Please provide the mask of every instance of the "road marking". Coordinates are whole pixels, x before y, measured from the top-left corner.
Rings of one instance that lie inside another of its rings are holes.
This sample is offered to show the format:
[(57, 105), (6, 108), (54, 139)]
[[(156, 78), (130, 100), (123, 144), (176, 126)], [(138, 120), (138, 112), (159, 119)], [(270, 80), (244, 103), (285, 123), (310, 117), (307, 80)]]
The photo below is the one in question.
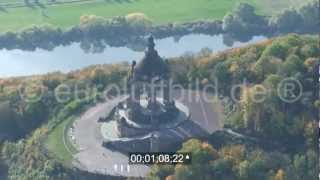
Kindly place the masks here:
[(130, 173), (130, 165), (128, 164), (114, 164), (114, 171), (117, 172), (119, 171), (119, 166), (120, 168), (120, 172), (122, 173), (126, 172)]
[(209, 122), (206, 111), (205, 110), (203, 102), (203, 101), (202, 97), (200, 100), (200, 104), (202, 112), (204, 116), (205, 122), (206, 120), (206, 124), (208, 127), (209, 123)]
[[(67, 125), (68, 127), (69, 122), (64, 126), (63, 131), (63, 137), (62, 138), (64, 146), (69, 153), (70, 155), (74, 155), (73, 154), (69, 148), (66, 144), (66, 138), (65, 140), (66, 136), (65, 136)], [(69, 120), (71, 120), (70, 118)]]

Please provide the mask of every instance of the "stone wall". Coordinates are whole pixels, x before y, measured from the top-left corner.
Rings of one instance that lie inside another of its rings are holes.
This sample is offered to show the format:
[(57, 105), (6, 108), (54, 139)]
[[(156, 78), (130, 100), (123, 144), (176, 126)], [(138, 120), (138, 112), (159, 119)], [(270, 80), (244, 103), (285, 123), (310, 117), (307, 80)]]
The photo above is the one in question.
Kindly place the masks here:
[[(150, 137), (146, 137), (148, 138), (140, 139), (134, 139), (123, 141), (119, 140), (115, 141), (108, 141), (110, 142), (104, 141), (103, 146), (109, 149), (119, 151), (123, 153), (134, 152), (151, 152), (151, 143)], [(180, 144), (181, 144), (181, 140), (172, 138), (168, 138), (164, 139), (158, 139), (157, 141), (153, 141), (153, 143), (156, 143), (157, 150), (152, 150), (152, 151), (161, 152), (166, 152), (170, 149), (170, 152), (177, 150)]]
[(119, 141), (121, 140), (115, 141), (105, 142), (104, 141), (103, 146), (109, 149), (112, 149), (117, 150), (123, 153), (134, 152), (149, 152), (150, 150), (150, 142), (149, 138), (145, 138), (147, 139), (133, 139), (129, 141)]
[(145, 135), (149, 132), (151, 131), (148, 129), (136, 128), (129, 125), (124, 121), (126, 120), (119, 120), (117, 123), (117, 129), (119, 137), (128, 137), (141, 136)]

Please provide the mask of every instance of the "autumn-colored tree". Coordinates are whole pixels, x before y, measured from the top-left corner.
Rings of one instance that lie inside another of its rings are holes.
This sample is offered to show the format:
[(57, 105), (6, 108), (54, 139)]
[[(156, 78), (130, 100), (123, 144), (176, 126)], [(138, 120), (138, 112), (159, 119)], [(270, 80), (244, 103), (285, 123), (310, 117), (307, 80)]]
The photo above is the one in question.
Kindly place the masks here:
[(241, 108), (241, 113), (243, 114), (244, 124), (245, 127), (252, 130), (257, 132), (261, 131), (263, 118), (263, 114), (265, 110), (265, 101), (267, 94), (266, 88), (264, 86), (260, 85), (256, 85), (252, 87), (246, 87), (242, 88), (242, 92), (241, 94), (239, 107)]
[(235, 146), (225, 147), (220, 150), (221, 157), (229, 161), (234, 165), (232, 166), (238, 166), (245, 158), (246, 152), (245, 152), (246, 150), (245, 146), (241, 145), (233, 145)]
[(261, 79), (265, 79), (268, 75), (272, 74), (276, 74), (279, 70), (280, 65), (282, 64), (281, 59), (275, 57), (267, 56), (268, 57), (264, 56), (257, 61), (253, 68), (253, 69), (257, 74), (260, 80)]
[(285, 180), (286, 175), (285, 177), (285, 171), (281, 169), (279, 169), (275, 175), (273, 179), (274, 180)]

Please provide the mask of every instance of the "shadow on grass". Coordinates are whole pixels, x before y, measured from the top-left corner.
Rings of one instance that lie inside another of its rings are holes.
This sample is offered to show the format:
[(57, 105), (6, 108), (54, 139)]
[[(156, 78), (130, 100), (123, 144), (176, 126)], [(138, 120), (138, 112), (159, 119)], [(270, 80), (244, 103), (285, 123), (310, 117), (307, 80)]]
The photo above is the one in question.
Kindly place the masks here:
[(41, 15), (46, 18), (50, 18), (50, 16), (45, 12), (47, 11), (41, 10)]
[(1, 6), (0, 7), (0, 12), (8, 13), (7, 9)]
[(32, 9), (36, 9), (36, 8), (33, 4), (29, 2), (25, 2), (25, 6)]
[(103, 0), (107, 3), (116, 3), (120, 4), (125, 3), (132, 3), (140, 1), (141, 0)]
[(46, 9), (46, 6), (45, 5), (41, 3), (37, 0), (37, 1), (34, 2), (37, 6), (43, 9)]

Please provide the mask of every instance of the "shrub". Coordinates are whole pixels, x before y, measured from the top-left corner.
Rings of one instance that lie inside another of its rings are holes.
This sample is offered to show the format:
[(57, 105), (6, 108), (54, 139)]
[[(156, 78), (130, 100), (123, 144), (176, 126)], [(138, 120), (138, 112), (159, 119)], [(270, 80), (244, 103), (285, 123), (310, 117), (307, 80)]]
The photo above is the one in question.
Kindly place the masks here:
[(105, 21), (103, 17), (101, 17), (94, 15), (84, 15), (80, 16), (80, 25), (86, 25), (90, 24), (101, 23)]
[(131, 13), (127, 15), (126, 14), (125, 19), (127, 22), (128, 23), (133, 26), (142, 27), (149, 27), (153, 24), (152, 23), (151, 19), (146, 16), (145, 14), (141, 13)]

